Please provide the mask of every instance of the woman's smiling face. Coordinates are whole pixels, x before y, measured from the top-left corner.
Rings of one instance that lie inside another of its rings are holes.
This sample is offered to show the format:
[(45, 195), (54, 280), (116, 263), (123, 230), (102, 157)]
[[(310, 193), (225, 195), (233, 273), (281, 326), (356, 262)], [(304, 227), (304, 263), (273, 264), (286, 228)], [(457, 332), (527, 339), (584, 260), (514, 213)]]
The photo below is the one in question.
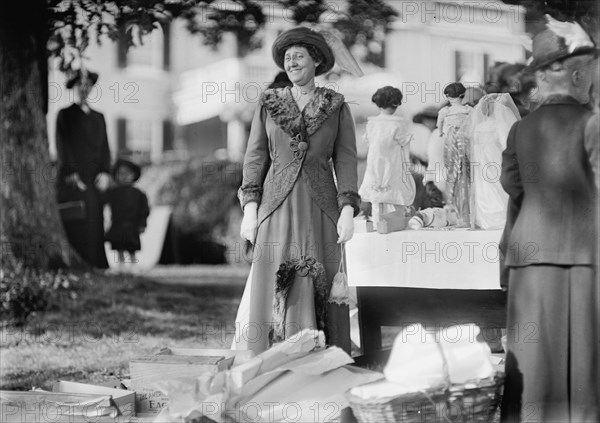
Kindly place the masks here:
[(314, 61), (305, 47), (297, 46), (291, 46), (286, 50), (284, 58), (284, 67), (289, 79), (296, 85), (302, 86), (314, 79), (316, 68), (320, 63)]

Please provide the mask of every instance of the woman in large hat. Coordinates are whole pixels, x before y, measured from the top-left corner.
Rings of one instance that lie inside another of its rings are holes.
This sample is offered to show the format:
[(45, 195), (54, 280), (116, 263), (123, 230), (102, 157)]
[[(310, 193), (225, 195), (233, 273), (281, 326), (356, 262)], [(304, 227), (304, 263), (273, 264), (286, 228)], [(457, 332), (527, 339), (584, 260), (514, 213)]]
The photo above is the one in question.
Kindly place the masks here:
[[(342, 259), (340, 245), (348, 241), (353, 235), (353, 218), (359, 211), (360, 199), (357, 193), (357, 160), (354, 122), (349, 108), (342, 95), (328, 88), (316, 87), (314, 77), (325, 73), (333, 67), (337, 57), (348, 58), (347, 51), (336, 51), (338, 46), (318, 32), (301, 26), (284, 32), (274, 42), (272, 52), (275, 63), (286, 72), (293, 86), (266, 90), (262, 95), (253, 120), (244, 162), (243, 183), (238, 193), (244, 213), (240, 235), (254, 245), (253, 263), (236, 321), (237, 330), (234, 347), (259, 352), (305, 328), (324, 330), (329, 343), (340, 346), (349, 352), (350, 342), (346, 315), (335, 316), (327, 312), (327, 303), (333, 279)], [(339, 333), (339, 327), (345, 327), (344, 333)], [(339, 326), (331, 322), (342, 322)]]

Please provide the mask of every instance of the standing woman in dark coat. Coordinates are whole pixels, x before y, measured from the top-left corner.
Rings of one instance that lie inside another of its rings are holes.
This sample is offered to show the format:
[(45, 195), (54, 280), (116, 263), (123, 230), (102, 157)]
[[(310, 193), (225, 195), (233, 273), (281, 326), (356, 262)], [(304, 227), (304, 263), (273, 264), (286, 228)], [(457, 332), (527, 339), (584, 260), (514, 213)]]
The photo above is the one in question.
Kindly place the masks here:
[(597, 251), (598, 234), (596, 218), (597, 190), (594, 183), (598, 154), (598, 134), (588, 133), (594, 115), (588, 105), (594, 63), (598, 52), (590, 38), (577, 24), (558, 22), (549, 17), (549, 28), (533, 38), (533, 67), (541, 97), (540, 107), (512, 126), (503, 154), (501, 181), (514, 207), (508, 217), (504, 237), (505, 264), (509, 267), (506, 378), (502, 409), (502, 421), (575, 422), (598, 422), (600, 400), (598, 375), (600, 351), (599, 294)]
[(333, 281), (343, 259), (340, 245), (351, 239), (354, 228), (353, 216), (358, 213), (360, 204), (357, 186), (357, 163), (355, 129), (350, 109), (342, 95), (328, 88), (315, 86), (315, 76), (328, 72), (337, 60), (332, 49), (322, 34), (301, 26), (280, 34), (273, 44), (272, 52), (275, 63), (286, 72), (293, 85), (264, 91), (255, 113), (244, 161), (244, 174), (239, 196), (244, 213), (241, 229), (242, 237), (254, 244), (253, 264), (237, 315), (234, 349), (248, 349), (259, 353), (304, 329), (326, 330), (328, 344), (339, 346), (350, 353), (349, 317), (347, 309), (338, 308), (328, 313), (328, 301)]
[(85, 204), (85, 217), (78, 219), (63, 219), (63, 224), (70, 244), (85, 261), (97, 268), (109, 268), (104, 247), (103, 206), (100, 194), (107, 189), (110, 183), (110, 154), (104, 117), (101, 113), (93, 110), (87, 105), (87, 98), (91, 89), (98, 79), (98, 74), (81, 70), (67, 82), (67, 88), (76, 88), (79, 95), (78, 102), (58, 112), (56, 138), (59, 163), (59, 174), (57, 184), (58, 202), (83, 200)]

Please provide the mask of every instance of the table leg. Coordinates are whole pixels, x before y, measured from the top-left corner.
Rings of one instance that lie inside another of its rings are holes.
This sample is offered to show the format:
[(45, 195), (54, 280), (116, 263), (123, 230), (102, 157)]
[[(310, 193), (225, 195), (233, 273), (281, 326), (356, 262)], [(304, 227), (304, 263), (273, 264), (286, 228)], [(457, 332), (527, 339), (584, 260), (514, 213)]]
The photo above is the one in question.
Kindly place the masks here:
[(363, 355), (381, 350), (382, 346), (381, 325), (377, 316), (376, 304), (370, 301), (370, 289), (358, 287), (357, 290), (357, 299), (358, 305), (361, 348)]

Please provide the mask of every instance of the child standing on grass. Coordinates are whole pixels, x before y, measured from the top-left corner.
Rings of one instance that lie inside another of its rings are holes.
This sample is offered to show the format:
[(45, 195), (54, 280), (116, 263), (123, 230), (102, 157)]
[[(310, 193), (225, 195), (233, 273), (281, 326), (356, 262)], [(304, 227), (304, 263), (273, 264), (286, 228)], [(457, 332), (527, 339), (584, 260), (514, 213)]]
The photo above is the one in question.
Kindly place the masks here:
[(114, 164), (113, 175), (117, 186), (107, 192), (107, 200), (111, 210), (111, 226), (106, 235), (106, 240), (110, 242), (113, 250), (117, 251), (119, 266), (123, 266), (126, 262), (125, 252), (129, 253), (131, 263), (137, 263), (136, 252), (141, 249), (140, 234), (146, 229), (146, 221), (149, 214), (149, 207), (146, 195), (133, 185), (139, 178), (141, 173), (140, 167), (128, 160), (120, 159)]
[(376, 116), (369, 117), (363, 140), (369, 144), (366, 172), (359, 193), (363, 199), (372, 203), (372, 211), (373, 219), (376, 225), (380, 215), (413, 204), (416, 190), (415, 183), (410, 171), (411, 165), (409, 154), (409, 148), (412, 135), (409, 130), (409, 123), (403, 116), (394, 114), (401, 104), (403, 96), (399, 89), (390, 86), (386, 86), (377, 90), (371, 100), (379, 107), (380, 113)]

